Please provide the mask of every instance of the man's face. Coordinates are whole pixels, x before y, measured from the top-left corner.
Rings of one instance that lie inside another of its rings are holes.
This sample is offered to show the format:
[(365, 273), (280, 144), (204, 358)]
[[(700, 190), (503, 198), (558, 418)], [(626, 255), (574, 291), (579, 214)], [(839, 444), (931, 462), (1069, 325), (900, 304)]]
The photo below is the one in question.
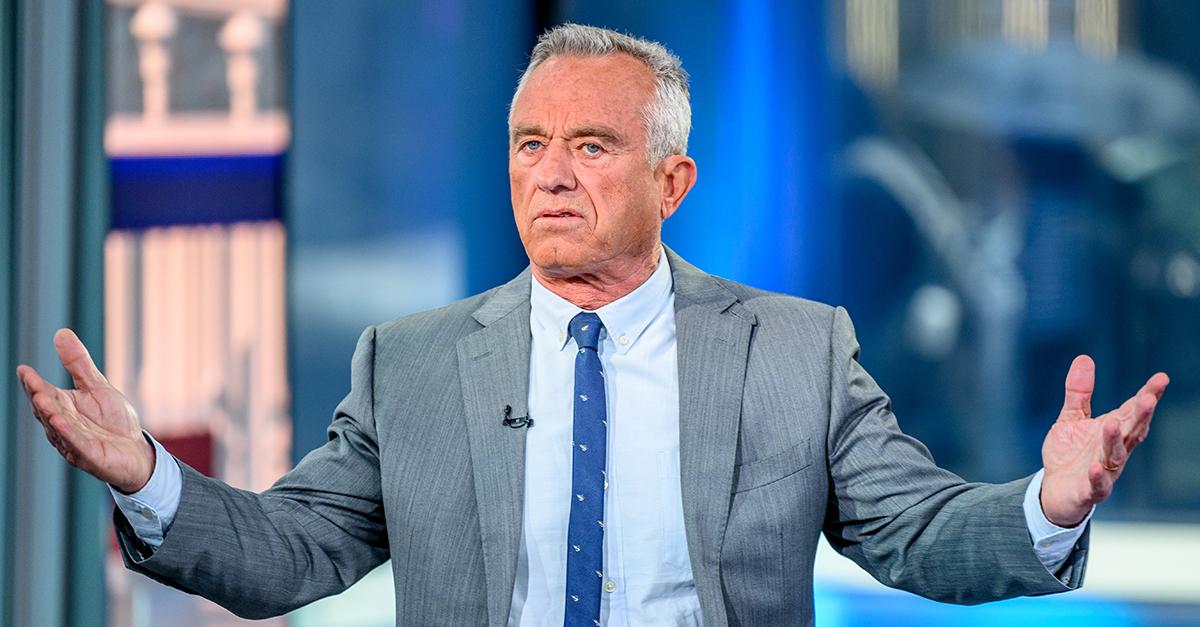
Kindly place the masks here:
[(640, 113), (655, 93), (654, 79), (649, 69), (631, 56), (622, 54), (599, 57), (553, 57), (534, 70), (513, 105), (509, 158), (510, 185), (515, 220), (523, 245), (532, 263), (545, 275), (560, 277), (614, 273), (655, 254), (663, 217), (663, 196), (647, 157), (647, 132)]

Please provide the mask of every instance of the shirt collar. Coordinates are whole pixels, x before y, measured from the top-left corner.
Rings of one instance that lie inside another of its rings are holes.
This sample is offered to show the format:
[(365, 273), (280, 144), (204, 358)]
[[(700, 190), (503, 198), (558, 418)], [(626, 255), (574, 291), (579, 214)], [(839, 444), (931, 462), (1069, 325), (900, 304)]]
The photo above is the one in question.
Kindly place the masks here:
[[(624, 354), (636, 343), (650, 323), (668, 301), (673, 289), (673, 282), (665, 250), (661, 248), (658, 266), (648, 279), (630, 293), (596, 310), (617, 353)], [(565, 349), (570, 339), (567, 331), (569, 323), (582, 309), (550, 291), (534, 277), (531, 283), (531, 331), (558, 343), (559, 350)]]

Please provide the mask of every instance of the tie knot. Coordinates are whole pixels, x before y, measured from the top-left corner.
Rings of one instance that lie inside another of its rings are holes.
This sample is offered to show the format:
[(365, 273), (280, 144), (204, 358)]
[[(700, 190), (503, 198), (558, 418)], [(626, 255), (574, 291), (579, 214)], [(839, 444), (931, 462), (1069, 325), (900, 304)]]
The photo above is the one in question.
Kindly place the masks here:
[(600, 331), (603, 326), (598, 314), (589, 312), (580, 312), (569, 322), (569, 333), (580, 348), (586, 348), (597, 349)]

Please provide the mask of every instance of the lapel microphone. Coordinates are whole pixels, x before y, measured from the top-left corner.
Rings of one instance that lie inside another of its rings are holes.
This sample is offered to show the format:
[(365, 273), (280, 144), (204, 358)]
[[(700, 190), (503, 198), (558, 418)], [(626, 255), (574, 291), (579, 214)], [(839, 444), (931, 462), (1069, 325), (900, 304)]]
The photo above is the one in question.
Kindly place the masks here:
[(513, 417), (511, 405), (505, 405), (504, 410), (504, 417), (501, 423), (505, 426), (513, 429), (528, 428), (532, 428), (534, 421), (527, 416)]

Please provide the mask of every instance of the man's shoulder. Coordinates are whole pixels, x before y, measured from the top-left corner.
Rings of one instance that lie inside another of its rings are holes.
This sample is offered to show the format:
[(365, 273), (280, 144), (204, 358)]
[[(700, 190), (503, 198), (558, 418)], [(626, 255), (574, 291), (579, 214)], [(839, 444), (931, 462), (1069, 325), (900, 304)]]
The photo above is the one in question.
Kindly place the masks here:
[(455, 301), (444, 306), (407, 315), (374, 325), (377, 338), (381, 340), (422, 338), (422, 341), (453, 340), (480, 327), (473, 315), (489, 298), (504, 286), (498, 286), (486, 291)]
[(772, 323), (782, 319), (795, 319), (798, 315), (815, 321), (824, 321), (823, 325), (827, 326), (834, 315), (835, 307), (828, 304), (788, 294), (770, 291), (716, 276), (710, 275), (714, 280), (733, 295), (741, 306), (755, 315), (759, 323)]
[[(699, 303), (713, 303), (734, 315), (752, 315), (760, 326), (773, 326), (780, 321), (794, 324), (795, 320), (806, 319), (827, 330), (835, 316), (836, 308), (826, 304), (800, 297), (758, 288), (709, 273), (689, 263), (669, 248), (667, 254), (672, 266), (675, 283), (676, 296)], [(731, 296), (735, 304), (729, 304)]]
[(730, 314), (745, 318), (752, 318), (754, 325), (752, 348), (767, 356), (767, 360), (823, 360), (834, 345), (841, 343), (842, 337), (853, 332), (844, 309), (825, 303), (792, 295), (762, 289), (725, 279), (713, 278), (738, 300), (730, 309)]

